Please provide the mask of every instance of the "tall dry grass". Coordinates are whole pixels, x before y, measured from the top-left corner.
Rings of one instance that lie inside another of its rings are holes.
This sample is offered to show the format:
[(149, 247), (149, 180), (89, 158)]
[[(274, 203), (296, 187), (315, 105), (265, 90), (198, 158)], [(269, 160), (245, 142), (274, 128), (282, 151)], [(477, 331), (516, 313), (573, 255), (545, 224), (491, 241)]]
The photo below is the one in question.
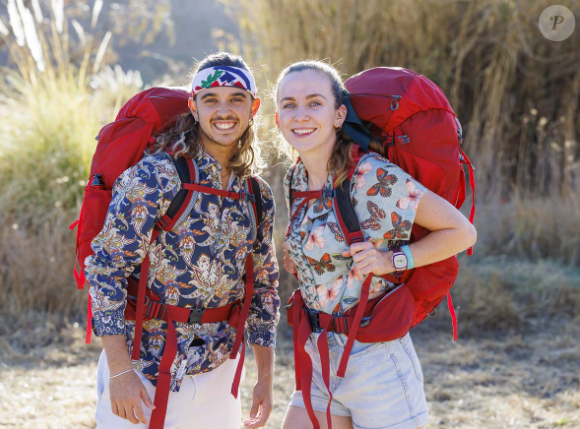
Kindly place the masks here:
[[(99, 12), (96, 1), (90, 30), (85, 29), (77, 21), (68, 18), (62, 2), (51, 2), (51, 10), (32, 11), (24, 3), (9, 0), (11, 34), (2, 33), (3, 43), (9, 54), (9, 65), (3, 68), (0, 84), (0, 214), (0, 334), (21, 342), (52, 340), (68, 320), (81, 320), (86, 308), (86, 294), (76, 291), (72, 274), (74, 255), (74, 234), (67, 228), (78, 214), (93, 152), (96, 146), (95, 137), (102, 126), (113, 119), (116, 112), (127, 99), (143, 87), (139, 72), (124, 72), (119, 67), (111, 68), (105, 64), (110, 34), (99, 40), (88, 32), (95, 28)], [(43, 19), (42, 13), (50, 15), (50, 19)]]
[[(238, 51), (259, 68), (258, 78), (262, 88), (270, 87), (281, 70), (292, 62), (309, 58), (326, 59), (337, 66), (347, 77), (368, 68), (380, 66), (405, 67), (426, 75), (444, 90), (463, 125), (465, 137), (464, 149), (476, 166), (478, 212), (475, 223), (479, 236), (474, 258), (461, 258), (465, 266), (457, 283), (464, 312), (486, 313), (484, 320), (509, 318), (508, 326), (514, 326), (521, 316), (521, 306), (533, 298), (550, 302), (550, 306), (576, 308), (580, 283), (580, 146), (580, 115), (578, 103), (580, 96), (580, 31), (576, 30), (567, 41), (552, 42), (543, 37), (537, 26), (541, 12), (552, 4), (544, 0), (517, 1), (497, 0), (333, 0), (222, 0), (232, 15), (240, 21), (241, 41), (222, 35), (222, 46)], [(286, 297), (295, 284), (290, 277), (283, 277), (282, 294)], [(580, 2), (569, 0), (561, 3), (580, 16)], [(535, 269), (533, 275), (510, 276), (516, 272), (525, 272), (535, 267), (546, 267), (546, 272)], [(555, 280), (548, 299), (543, 285)], [(278, 206), (285, 207), (281, 191), (277, 188)], [(273, 116), (273, 105), (266, 104), (266, 117)], [(274, 177), (283, 174), (283, 166), (271, 170)], [(284, 240), (281, 234), (276, 237), (279, 243)], [(285, 214), (278, 219), (285, 225)]]
[[(468, 1), (464, 0), (281, 0), (223, 0), (234, 16), (240, 19), (242, 39), (238, 44), (230, 39), (227, 46), (235, 46), (256, 64), (263, 64), (271, 82), (288, 63), (307, 58), (330, 59), (347, 76), (368, 68), (380, 66), (395, 66), (408, 68), (428, 76), (444, 90), (464, 127), (466, 137), (465, 150), (478, 167), (477, 176), (481, 191), (510, 195), (514, 188), (533, 197), (544, 196), (557, 192), (566, 196), (580, 192), (579, 130), (580, 116), (578, 101), (580, 97), (580, 32), (577, 28), (570, 38), (562, 42), (552, 42), (543, 37), (537, 26), (542, 11), (552, 4), (546, 0), (513, 1), (503, 0)], [(558, 2), (572, 10), (578, 19), (580, 15), (580, 3), (572, 0)]]

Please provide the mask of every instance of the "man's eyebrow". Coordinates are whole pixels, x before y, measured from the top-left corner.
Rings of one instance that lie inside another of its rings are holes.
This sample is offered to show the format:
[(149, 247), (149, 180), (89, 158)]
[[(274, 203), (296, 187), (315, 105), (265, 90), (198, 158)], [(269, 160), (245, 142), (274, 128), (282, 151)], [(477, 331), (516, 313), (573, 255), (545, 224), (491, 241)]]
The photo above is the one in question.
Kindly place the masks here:
[(213, 92), (209, 92), (209, 93), (202, 94), (201, 99), (202, 100), (209, 97), (215, 97), (217, 94)]
[(238, 92), (231, 94), (231, 97), (242, 96), (240, 97), (247, 98), (246, 92), (245, 91), (242, 91)]

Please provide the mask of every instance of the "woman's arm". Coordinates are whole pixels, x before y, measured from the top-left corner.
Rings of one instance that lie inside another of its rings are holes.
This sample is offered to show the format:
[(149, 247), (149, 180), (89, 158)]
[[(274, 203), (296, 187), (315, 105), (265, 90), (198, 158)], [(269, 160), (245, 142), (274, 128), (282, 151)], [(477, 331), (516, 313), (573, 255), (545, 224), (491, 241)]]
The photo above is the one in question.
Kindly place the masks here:
[(474, 245), (477, 239), (477, 233), (475, 228), (463, 214), (447, 201), (431, 191), (426, 191), (422, 198), (415, 217), (415, 223), (431, 231), (430, 233), (416, 242), (409, 245), (415, 261), (415, 268), (444, 260), (461, 252)]
[[(443, 198), (432, 192), (427, 190), (422, 197), (417, 210), (414, 222), (419, 225), (431, 231), (428, 235), (409, 245), (415, 262), (415, 268), (444, 260), (459, 253), (475, 244), (477, 237), (476, 229), (463, 214)], [(344, 256), (352, 256), (355, 263), (353, 270), (359, 278), (370, 273), (380, 276), (394, 272), (391, 261), (392, 251), (385, 252), (378, 250), (369, 242), (353, 243), (348, 252), (343, 253)]]

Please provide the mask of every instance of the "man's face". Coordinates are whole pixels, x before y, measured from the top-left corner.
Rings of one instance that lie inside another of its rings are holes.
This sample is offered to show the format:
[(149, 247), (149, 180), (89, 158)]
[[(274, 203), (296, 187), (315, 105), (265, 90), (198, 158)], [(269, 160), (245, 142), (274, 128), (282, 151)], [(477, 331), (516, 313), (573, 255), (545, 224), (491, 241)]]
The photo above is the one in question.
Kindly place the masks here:
[(195, 118), (199, 123), (202, 133), (202, 142), (206, 148), (216, 145), (223, 148), (233, 148), (248, 127), (249, 120), (254, 116), (260, 105), (259, 97), (255, 99), (245, 90), (234, 87), (218, 87), (204, 90), (189, 99), (189, 106)]

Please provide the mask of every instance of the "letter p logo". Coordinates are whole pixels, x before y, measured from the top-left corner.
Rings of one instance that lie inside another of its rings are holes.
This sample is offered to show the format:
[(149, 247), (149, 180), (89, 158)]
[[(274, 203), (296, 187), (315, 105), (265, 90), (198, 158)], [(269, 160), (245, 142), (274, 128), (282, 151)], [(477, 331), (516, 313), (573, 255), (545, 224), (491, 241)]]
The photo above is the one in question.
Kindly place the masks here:
[(545, 9), (542, 13), (539, 20), (539, 29), (546, 38), (552, 41), (562, 41), (568, 38), (573, 32), (575, 28), (575, 18), (572, 12), (564, 6), (558, 5), (553, 5)]

